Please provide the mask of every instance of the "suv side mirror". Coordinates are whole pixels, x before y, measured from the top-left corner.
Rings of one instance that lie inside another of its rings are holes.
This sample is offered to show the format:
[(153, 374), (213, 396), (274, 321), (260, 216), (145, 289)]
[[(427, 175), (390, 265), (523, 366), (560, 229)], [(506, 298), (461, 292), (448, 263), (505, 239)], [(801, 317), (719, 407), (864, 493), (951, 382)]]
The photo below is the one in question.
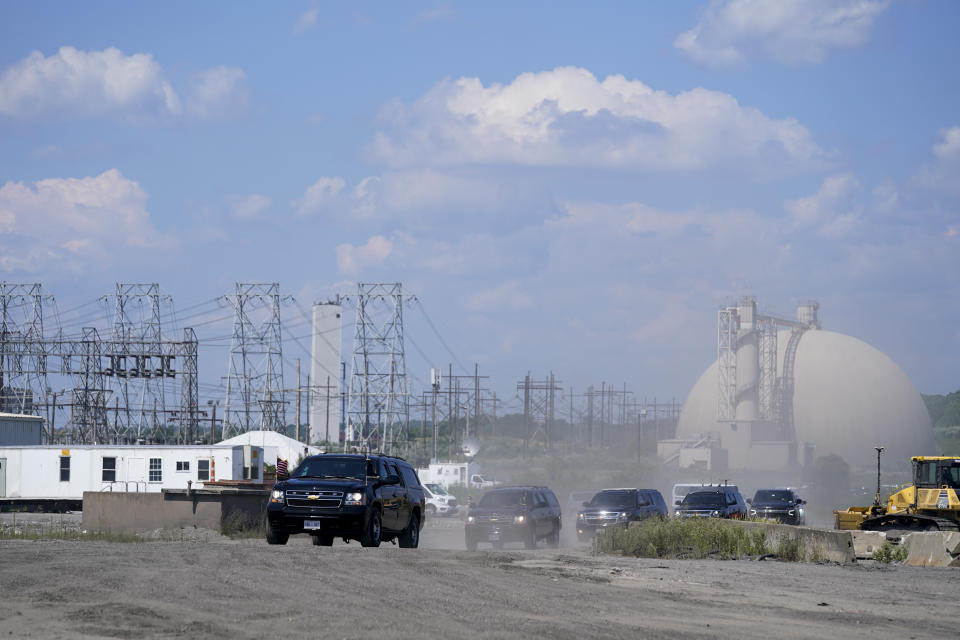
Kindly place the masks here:
[(582, 506), (585, 507), (589, 507), (590, 505), (590, 501), (583, 501)]
[(400, 483), (400, 476), (393, 474), (391, 474), (379, 480), (375, 483), (377, 487), (384, 486), (392, 485), (396, 485)]
[(747, 504), (752, 504), (752, 498), (747, 498), (746, 501)]
[(680, 500), (676, 500), (674, 504), (676, 505), (674, 506), (680, 506), (682, 505), (682, 501)]

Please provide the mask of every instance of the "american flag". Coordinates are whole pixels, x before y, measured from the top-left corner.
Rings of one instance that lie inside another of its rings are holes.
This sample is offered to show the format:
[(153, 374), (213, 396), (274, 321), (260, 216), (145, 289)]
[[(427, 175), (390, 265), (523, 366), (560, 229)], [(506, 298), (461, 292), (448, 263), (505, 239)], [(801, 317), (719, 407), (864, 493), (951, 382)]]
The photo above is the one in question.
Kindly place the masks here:
[(288, 471), (288, 462), (285, 460), (277, 458), (276, 471), (277, 475), (286, 475)]

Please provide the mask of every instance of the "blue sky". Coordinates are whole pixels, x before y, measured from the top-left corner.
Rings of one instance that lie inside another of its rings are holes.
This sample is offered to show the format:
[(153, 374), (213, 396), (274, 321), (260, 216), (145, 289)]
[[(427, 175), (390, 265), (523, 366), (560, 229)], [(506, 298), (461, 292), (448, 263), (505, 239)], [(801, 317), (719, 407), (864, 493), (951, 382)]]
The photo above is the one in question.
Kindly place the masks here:
[[(471, 3), (5, 2), (0, 7), (0, 275), (7, 282), (42, 282), (62, 310), (88, 305), (63, 322), (109, 324), (108, 318), (80, 317), (118, 282), (158, 282), (174, 299), (184, 325), (201, 321), (201, 374), (211, 395), (227, 367), (227, 312), (213, 301), (240, 281), (276, 281), (303, 305), (354, 289), (357, 281), (401, 281), (419, 300), (461, 363), (478, 362), (502, 396), (529, 370), (536, 377), (553, 370), (566, 386), (624, 382), (639, 395), (682, 398), (715, 355), (716, 308), (748, 293), (764, 308), (791, 317), (799, 300), (819, 299), (823, 326), (861, 338), (889, 354), (925, 393), (944, 393), (960, 387), (960, 38), (960, 5), (954, 2), (730, 0), (725, 2), (609, 3), (587, 9), (579, 2)], [(451, 359), (419, 312), (411, 308), (406, 328), (432, 363), (412, 351), (408, 367), (420, 380)], [(291, 341), (284, 345), (289, 362), (309, 356)]]

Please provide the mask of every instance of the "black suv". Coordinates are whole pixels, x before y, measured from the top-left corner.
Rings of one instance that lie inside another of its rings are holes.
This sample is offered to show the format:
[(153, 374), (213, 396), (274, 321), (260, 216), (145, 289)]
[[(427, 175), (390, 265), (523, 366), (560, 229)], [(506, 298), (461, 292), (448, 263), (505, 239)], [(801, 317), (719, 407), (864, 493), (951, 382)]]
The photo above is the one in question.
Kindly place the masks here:
[(289, 476), (279, 478), (269, 498), (266, 521), (266, 539), (269, 544), (286, 544), (290, 534), (309, 533), (315, 545), (331, 546), (335, 537), (359, 540), (363, 547), (378, 547), (380, 543), (397, 539), (402, 548), (417, 548), (424, 521), (425, 505), (424, 493), (414, 468), (401, 458), (375, 455), (322, 454), (306, 457)]
[(587, 541), (600, 529), (611, 526), (626, 526), (631, 522), (655, 516), (662, 518), (667, 517), (667, 507), (659, 490), (628, 488), (606, 489), (594, 495), (592, 499), (583, 503), (584, 509), (578, 513), (577, 522), (578, 539), (582, 542)]
[(673, 516), (682, 518), (693, 517), (746, 518), (747, 514), (747, 507), (739, 491), (733, 486), (706, 486), (698, 490), (688, 493), (676, 508)]
[(561, 526), (561, 507), (554, 493), (548, 487), (499, 487), (487, 492), (478, 503), (469, 510), (465, 530), (466, 549), (474, 551), (480, 542), (489, 543), (495, 548), (502, 548), (505, 542), (523, 542), (526, 548), (534, 549), (539, 539), (545, 539), (550, 547), (559, 546)]
[(805, 510), (803, 506), (807, 503), (798, 497), (792, 489), (787, 488), (783, 489), (761, 489), (756, 491), (752, 500), (747, 500), (750, 505), (750, 516), (775, 520), (787, 524), (800, 525), (805, 524)]

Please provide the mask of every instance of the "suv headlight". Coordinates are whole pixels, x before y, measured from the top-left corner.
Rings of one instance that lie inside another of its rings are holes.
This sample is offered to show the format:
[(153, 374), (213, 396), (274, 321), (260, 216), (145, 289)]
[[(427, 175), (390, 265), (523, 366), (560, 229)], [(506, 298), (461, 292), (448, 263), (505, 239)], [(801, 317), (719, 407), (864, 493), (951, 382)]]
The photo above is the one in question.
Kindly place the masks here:
[(714, 510), (711, 515), (714, 517), (719, 517), (720, 515), (720, 511), (718, 510)]
[(274, 503), (282, 502), (284, 498), (284, 491), (282, 490), (274, 489), (271, 494), (271, 502)]
[(525, 515), (520, 515), (514, 516), (514, 523), (517, 524), (523, 524), (526, 520)]
[(365, 502), (365, 494), (360, 492), (350, 492), (345, 495), (344, 501), (345, 505), (354, 505), (352, 506), (363, 505)]
[(475, 517), (472, 515), (471, 515), (467, 517), (466, 522), (469, 524), (473, 523), (475, 521)]
[(585, 514), (581, 512), (579, 512), (577, 518), (579, 520), (585, 520)]
[(674, 516), (678, 517), (681, 515), (681, 511), (679, 510), (675, 510), (674, 512)]

